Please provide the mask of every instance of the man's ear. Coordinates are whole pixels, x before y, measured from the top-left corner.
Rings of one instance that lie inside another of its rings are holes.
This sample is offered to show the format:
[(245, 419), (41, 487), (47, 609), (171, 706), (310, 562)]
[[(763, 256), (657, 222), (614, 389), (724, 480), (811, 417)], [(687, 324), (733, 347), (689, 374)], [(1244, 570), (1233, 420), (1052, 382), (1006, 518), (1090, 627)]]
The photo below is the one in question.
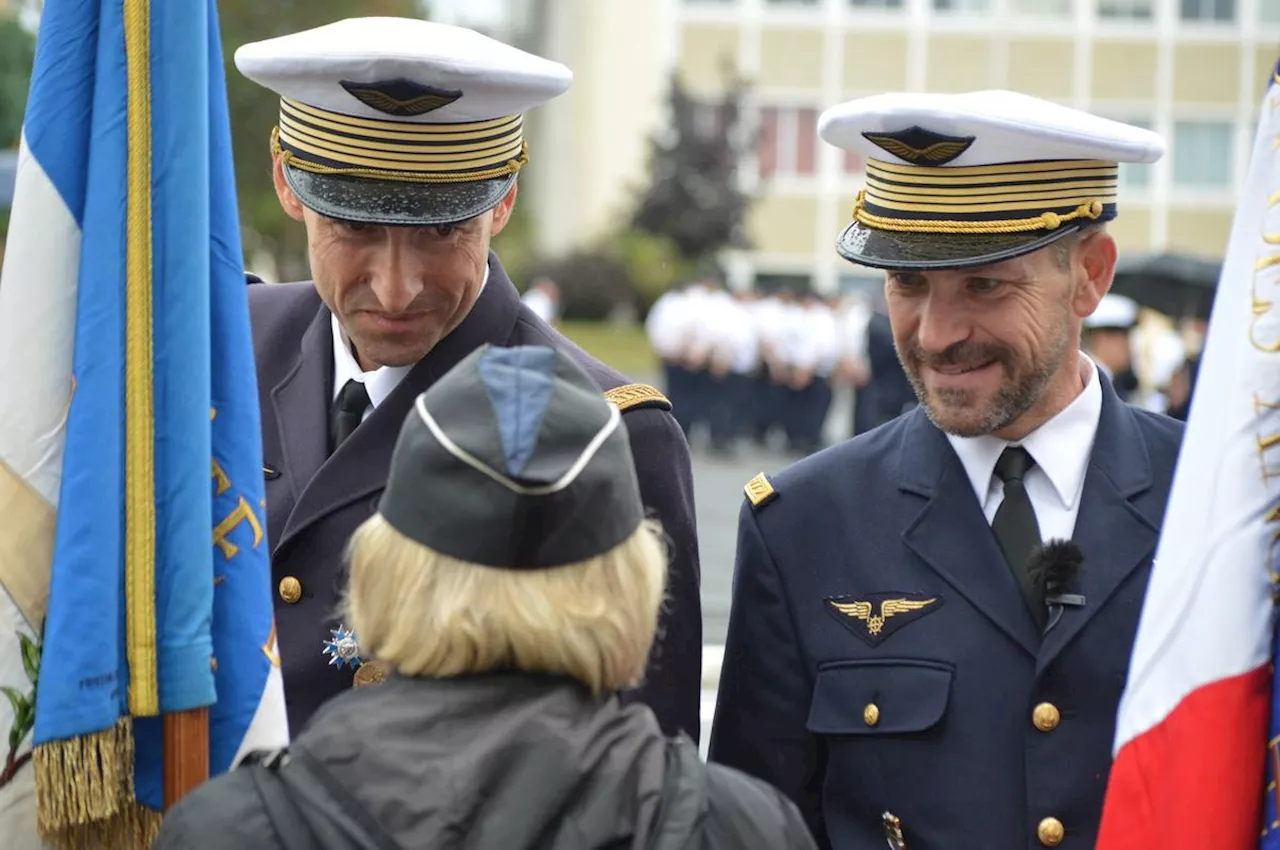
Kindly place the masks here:
[(1085, 235), (1074, 248), (1077, 255), (1074, 265), (1075, 289), (1073, 296), (1073, 307), (1076, 314), (1082, 318), (1092, 314), (1111, 287), (1118, 255), (1117, 246), (1112, 236), (1104, 230), (1096, 230)]
[(275, 155), (273, 159), (273, 181), (279, 202), (287, 215), (298, 221), (304, 221), (304, 208), (288, 184), (284, 174), (284, 165), (281, 156)]
[(494, 236), (501, 232), (509, 222), (516, 200), (518, 192), (518, 181), (513, 184), (508, 192), (493, 210), (493, 216), (490, 234)]

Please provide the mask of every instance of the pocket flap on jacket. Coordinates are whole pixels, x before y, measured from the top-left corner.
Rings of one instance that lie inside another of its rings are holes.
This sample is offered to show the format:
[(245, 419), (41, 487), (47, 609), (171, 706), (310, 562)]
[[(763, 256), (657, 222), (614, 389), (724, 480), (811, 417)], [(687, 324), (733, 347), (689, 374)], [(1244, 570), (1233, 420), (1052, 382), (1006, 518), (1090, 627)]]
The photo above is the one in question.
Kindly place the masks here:
[(944, 716), (954, 670), (950, 665), (922, 660), (886, 660), (836, 662), (820, 667), (816, 679), (806, 728), (813, 733), (832, 735), (878, 735), (921, 732), (932, 727)]

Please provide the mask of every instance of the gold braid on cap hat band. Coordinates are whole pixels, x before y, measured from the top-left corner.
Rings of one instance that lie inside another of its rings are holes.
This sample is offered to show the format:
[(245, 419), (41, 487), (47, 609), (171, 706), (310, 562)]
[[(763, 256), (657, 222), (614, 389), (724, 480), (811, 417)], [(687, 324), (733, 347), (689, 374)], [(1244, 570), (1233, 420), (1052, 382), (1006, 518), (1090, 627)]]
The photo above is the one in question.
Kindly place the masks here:
[(272, 132), (271, 149), (287, 165), (313, 173), (343, 175), (398, 182), (445, 183), (481, 181), (517, 173), (528, 161), (527, 146), (522, 134), (523, 118), (520, 114), (475, 122), (435, 124), (362, 118), (330, 112), (285, 98), (281, 100), (280, 123)]
[(858, 196), (853, 209), (853, 219), (871, 229), (901, 232), (963, 234), (1021, 233), (1042, 230), (1051, 231), (1076, 220), (1105, 221), (1115, 217), (1119, 165), (1110, 162), (1071, 160), (960, 167), (916, 166), (870, 160), (867, 164), (867, 186)]

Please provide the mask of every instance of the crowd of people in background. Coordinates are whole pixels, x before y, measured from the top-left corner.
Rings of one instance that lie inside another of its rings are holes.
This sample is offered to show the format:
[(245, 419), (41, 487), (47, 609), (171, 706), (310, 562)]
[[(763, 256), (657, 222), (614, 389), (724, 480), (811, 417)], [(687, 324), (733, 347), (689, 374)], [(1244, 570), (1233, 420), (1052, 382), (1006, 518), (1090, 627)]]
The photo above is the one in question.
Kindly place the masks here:
[[(860, 291), (825, 297), (810, 290), (731, 290), (716, 275), (706, 275), (666, 293), (654, 304), (645, 322), (649, 342), (662, 365), (665, 390), (672, 402), (674, 414), (693, 445), (705, 444), (710, 454), (729, 456), (745, 441), (776, 448), (797, 456), (808, 455), (836, 441), (868, 431), (915, 407), (917, 398), (896, 354), (887, 312), (880, 294)], [(1129, 403), (1186, 421), (1206, 322), (1196, 318), (1177, 322), (1142, 308), (1124, 296), (1108, 295), (1095, 315), (1086, 322), (1084, 349), (1113, 381), (1119, 394)]]

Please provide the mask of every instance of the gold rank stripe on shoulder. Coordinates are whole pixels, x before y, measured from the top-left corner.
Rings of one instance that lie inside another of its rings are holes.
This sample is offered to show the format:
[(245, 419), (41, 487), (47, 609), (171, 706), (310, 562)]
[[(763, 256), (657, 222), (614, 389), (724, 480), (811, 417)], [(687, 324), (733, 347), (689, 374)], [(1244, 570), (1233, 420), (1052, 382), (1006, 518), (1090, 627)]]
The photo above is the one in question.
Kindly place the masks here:
[(765, 474), (761, 472), (754, 477), (745, 485), (744, 490), (746, 496), (754, 508), (759, 508), (776, 498), (778, 494)]
[(671, 403), (662, 393), (652, 386), (645, 384), (634, 383), (620, 386), (605, 391), (604, 396), (606, 400), (616, 405), (622, 413), (633, 409), (656, 408), (669, 412), (672, 408)]

